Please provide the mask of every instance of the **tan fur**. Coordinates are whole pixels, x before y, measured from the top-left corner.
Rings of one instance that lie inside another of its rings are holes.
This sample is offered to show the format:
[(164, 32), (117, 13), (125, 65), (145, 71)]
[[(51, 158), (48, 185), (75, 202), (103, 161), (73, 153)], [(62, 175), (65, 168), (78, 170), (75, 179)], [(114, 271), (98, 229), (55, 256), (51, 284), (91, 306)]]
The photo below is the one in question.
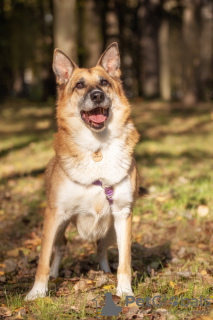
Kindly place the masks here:
[[(38, 290), (38, 296), (44, 296), (46, 291), (50, 267), (49, 267), (53, 244), (56, 244), (56, 254), (52, 265), (50, 275), (56, 276), (65, 247), (64, 232), (70, 220), (74, 223), (82, 236), (94, 240), (98, 240), (98, 254), (101, 268), (108, 272), (109, 268), (107, 257), (107, 247), (113, 243), (113, 239), (117, 237), (119, 252), (118, 283), (118, 294), (131, 293), (131, 233), (132, 207), (138, 191), (138, 178), (136, 166), (133, 156), (133, 150), (139, 138), (138, 133), (134, 126), (130, 117), (130, 106), (125, 96), (120, 79), (120, 74), (117, 44), (112, 44), (101, 57), (96, 67), (89, 69), (80, 69), (60, 51), (55, 51), (55, 55), (63, 55), (53, 59), (54, 63), (62, 57), (62, 69), (58, 71), (57, 66), (53, 66), (58, 81), (57, 121), (58, 129), (54, 141), (55, 157), (49, 162), (45, 174), (45, 178), (47, 197), (47, 208), (45, 214), (41, 253), (34, 286), (26, 299), (34, 299)], [(79, 115), (78, 104), (91, 88), (96, 87), (100, 77), (104, 78), (109, 82), (109, 86), (101, 88), (112, 101), (111, 113), (104, 133), (89, 132)], [(114, 206), (110, 207), (102, 188), (98, 186), (93, 186), (92, 182), (99, 179), (108, 186), (113, 185), (114, 189)], [(103, 160), (99, 163), (95, 163), (92, 159), (92, 154), (99, 148), (103, 154)], [(86, 86), (80, 90), (75, 90), (75, 86), (82, 77)], [(101, 64), (102, 63), (107, 66), (108, 58), (110, 60), (108, 73)], [(89, 195), (95, 192), (94, 199)], [(114, 64), (110, 64), (112, 59)]]

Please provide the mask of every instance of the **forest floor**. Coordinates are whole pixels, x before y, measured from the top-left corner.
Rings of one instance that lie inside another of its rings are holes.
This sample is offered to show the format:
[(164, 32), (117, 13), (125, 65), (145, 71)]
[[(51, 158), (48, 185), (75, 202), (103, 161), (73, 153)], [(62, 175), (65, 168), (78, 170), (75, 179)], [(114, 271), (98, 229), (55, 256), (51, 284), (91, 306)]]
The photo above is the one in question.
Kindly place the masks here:
[[(104, 294), (107, 290), (112, 292), (115, 303), (124, 308), (116, 319), (213, 319), (212, 307), (213, 303), (213, 146), (213, 105), (201, 103), (193, 107), (187, 107), (180, 104), (147, 103), (136, 100), (133, 105), (133, 118), (142, 138), (134, 151), (141, 176), (141, 184), (144, 189), (144, 197), (138, 199), (134, 209), (132, 255), (132, 284), (136, 299), (149, 297), (150, 301), (139, 307), (136, 303), (125, 307), (125, 300), (120, 300), (115, 294), (117, 261), (118, 263), (117, 249), (112, 247), (109, 251), (110, 265), (113, 273), (105, 275), (100, 272), (96, 260), (96, 244), (82, 241), (76, 231), (71, 225), (65, 233), (69, 241), (60, 271), (60, 278), (49, 282), (49, 297), (25, 303), (24, 297), (32, 286), (41, 246), (42, 221), (46, 203), (43, 178), (43, 173), (47, 163), (54, 153), (52, 143), (55, 125), (54, 114), (55, 106), (41, 106), (24, 102), (19, 103), (13, 102), (1, 106), (0, 117), (0, 245), (0, 319), (93, 319), (97, 318), (104, 303)], [(96, 313), (96, 302), (92, 300), (98, 295)]]

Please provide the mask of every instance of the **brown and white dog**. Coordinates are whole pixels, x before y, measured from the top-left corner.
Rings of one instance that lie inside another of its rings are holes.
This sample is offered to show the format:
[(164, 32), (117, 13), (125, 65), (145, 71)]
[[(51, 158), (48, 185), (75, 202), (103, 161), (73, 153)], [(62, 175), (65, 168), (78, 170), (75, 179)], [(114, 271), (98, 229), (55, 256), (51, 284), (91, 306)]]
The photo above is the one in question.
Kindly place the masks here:
[[(139, 138), (138, 133), (130, 118), (130, 107), (124, 93), (120, 79), (120, 64), (119, 51), (117, 43), (112, 43), (103, 54), (95, 67), (88, 69), (81, 69), (63, 53), (55, 48), (53, 63), (53, 68), (58, 84), (57, 120), (58, 130), (55, 136), (54, 144), (56, 156), (49, 163), (45, 174), (47, 197), (47, 205), (44, 222), (41, 253), (33, 287), (26, 297), (26, 300), (32, 300), (38, 297), (43, 297), (47, 294), (49, 276), (58, 277), (59, 268), (65, 249), (66, 241), (64, 235), (66, 228), (70, 221), (75, 224), (81, 237), (90, 241), (97, 241), (98, 258), (101, 269), (106, 272), (110, 272), (106, 249), (117, 241), (119, 253), (117, 295), (133, 295), (131, 284), (131, 228), (133, 203), (138, 190), (138, 181), (136, 167), (133, 157), (133, 150)], [(55, 253), (50, 270), (50, 262), (54, 244), (55, 246)]]

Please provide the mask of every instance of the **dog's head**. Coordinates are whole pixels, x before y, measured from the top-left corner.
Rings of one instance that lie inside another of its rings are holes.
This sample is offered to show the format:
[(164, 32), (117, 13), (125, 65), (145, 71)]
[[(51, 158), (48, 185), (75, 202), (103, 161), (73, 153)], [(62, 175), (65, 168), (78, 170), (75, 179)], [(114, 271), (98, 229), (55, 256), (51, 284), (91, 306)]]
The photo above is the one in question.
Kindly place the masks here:
[(70, 106), (69, 115), (77, 117), (88, 127), (95, 132), (103, 131), (106, 127), (112, 115), (112, 106), (117, 96), (122, 96), (125, 100), (120, 80), (120, 60), (119, 51), (117, 43), (112, 43), (101, 56), (97, 64), (94, 68), (86, 69), (80, 68), (60, 50), (55, 49), (53, 63), (53, 68), (59, 88), (59, 103), (68, 105)]

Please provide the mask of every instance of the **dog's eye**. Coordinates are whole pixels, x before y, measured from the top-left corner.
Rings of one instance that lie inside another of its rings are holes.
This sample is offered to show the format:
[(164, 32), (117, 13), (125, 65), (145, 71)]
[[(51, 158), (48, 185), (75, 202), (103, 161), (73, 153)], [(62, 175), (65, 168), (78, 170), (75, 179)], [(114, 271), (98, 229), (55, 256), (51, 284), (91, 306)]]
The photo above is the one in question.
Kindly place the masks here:
[(80, 82), (76, 84), (76, 88), (80, 89), (84, 88), (84, 84), (81, 82)]
[(104, 86), (108, 85), (108, 81), (104, 79), (101, 80), (101, 85)]

